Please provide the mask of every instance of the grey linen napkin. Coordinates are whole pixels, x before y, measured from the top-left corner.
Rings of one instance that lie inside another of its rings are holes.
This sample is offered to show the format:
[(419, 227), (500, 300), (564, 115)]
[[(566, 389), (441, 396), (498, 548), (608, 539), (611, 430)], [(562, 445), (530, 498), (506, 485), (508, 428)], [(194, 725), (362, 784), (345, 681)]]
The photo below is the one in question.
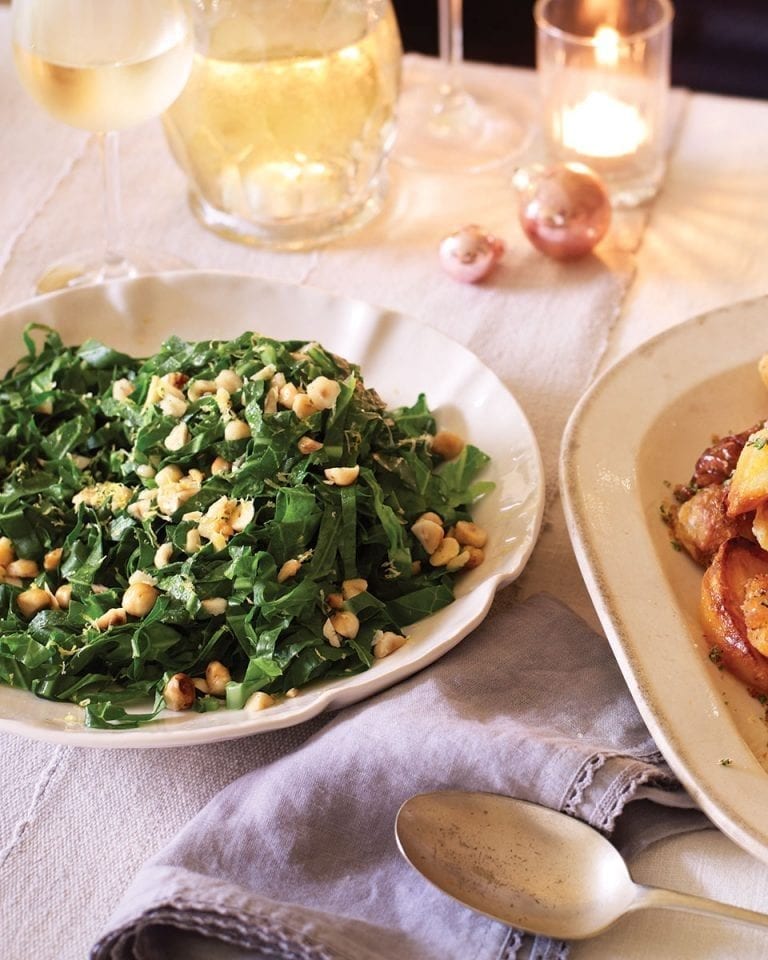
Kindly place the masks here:
[(674, 779), (643, 724), (606, 643), (563, 605), (544, 594), (520, 604), (505, 590), (482, 625), (440, 661), (387, 692), (337, 714), (295, 750), (229, 784), (138, 874), (91, 954), (93, 960), (136, 960), (278, 958), (282, 960), (505, 960), (564, 958), (567, 945), (525, 936), (460, 905), (430, 886), (397, 852), (392, 828), (399, 805), (414, 793), (449, 788), (497, 792), (535, 801), (577, 816), (609, 835), (625, 850), (636, 850), (660, 836), (709, 825)]

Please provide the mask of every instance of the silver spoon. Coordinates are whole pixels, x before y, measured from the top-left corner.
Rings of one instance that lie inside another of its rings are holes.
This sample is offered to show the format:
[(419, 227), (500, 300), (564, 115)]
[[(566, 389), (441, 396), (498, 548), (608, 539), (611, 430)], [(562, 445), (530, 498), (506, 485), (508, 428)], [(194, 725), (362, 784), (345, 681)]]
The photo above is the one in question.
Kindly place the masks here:
[(467, 906), (511, 926), (533, 933), (560, 939), (584, 939), (599, 934), (625, 914), (642, 908), (662, 908), (720, 917), (768, 929), (768, 916), (692, 895), (635, 884), (620, 853), (600, 833), (575, 818), (532, 803), (494, 794), (448, 791), (417, 795), (405, 802), (398, 812), (395, 831), (398, 845), (405, 858), (435, 886)]

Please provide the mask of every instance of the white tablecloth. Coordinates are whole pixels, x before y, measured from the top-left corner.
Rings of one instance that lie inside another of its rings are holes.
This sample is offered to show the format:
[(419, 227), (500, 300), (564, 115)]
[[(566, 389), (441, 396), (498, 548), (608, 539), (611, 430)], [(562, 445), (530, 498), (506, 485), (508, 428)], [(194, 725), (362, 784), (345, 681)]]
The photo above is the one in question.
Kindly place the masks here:
[[(568, 541), (556, 488), (558, 447), (565, 420), (578, 397), (602, 368), (651, 335), (703, 310), (766, 292), (764, 252), (768, 244), (768, 104), (677, 92), (678, 121), (666, 183), (647, 214), (620, 219), (594, 257), (562, 266), (532, 250), (519, 229), (509, 172), (450, 178), (392, 168), (389, 202), (381, 218), (356, 235), (320, 251), (283, 255), (230, 244), (202, 229), (187, 210), (184, 179), (168, 153), (159, 123), (148, 124), (123, 136), (124, 210), (128, 239), (172, 252), (199, 267), (230, 269), (315, 286), (409, 313), (469, 346), (516, 394), (539, 437), (548, 483), (546, 520), (534, 556), (514, 590), (525, 596), (544, 589), (558, 596), (594, 625), (598, 625)], [(4, 772), (0, 796), (0, 955), (6, 960), (81, 960), (139, 865), (177, 831), (206, 800), (262, 757), (259, 737), (184, 751), (88, 751), (0, 736)], [(26, 98), (6, 56), (0, 60), (0, 309), (29, 298), (38, 269), (68, 250), (92, 245), (101, 227), (97, 152), (88, 137), (53, 122)], [(656, 844), (632, 864), (637, 879), (706, 894), (768, 912), (768, 869), (713, 830)], [(681, 915), (651, 913), (626, 919), (610, 932), (573, 950), (576, 958), (758, 958), (768, 951), (753, 932)], [(504, 263), (485, 284), (461, 287), (442, 273), (437, 262), (437, 243), (446, 232), (465, 222), (478, 222), (507, 241)], [(536, 97), (533, 74), (507, 68), (476, 67), (467, 71), (491, 82), (499, 95)], [(8, 11), (0, 11), (0, 49), (8, 50)]]

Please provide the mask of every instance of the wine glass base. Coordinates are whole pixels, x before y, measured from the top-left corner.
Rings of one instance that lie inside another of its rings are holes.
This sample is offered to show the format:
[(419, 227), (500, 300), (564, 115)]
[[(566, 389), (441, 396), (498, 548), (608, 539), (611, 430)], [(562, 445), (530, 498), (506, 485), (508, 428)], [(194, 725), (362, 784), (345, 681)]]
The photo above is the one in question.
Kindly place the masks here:
[(499, 166), (519, 156), (528, 144), (532, 130), (531, 119), (523, 109), (502, 103), (491, 102), (487, 96), (464, 88), (454, 88), (427, 81), (406, 90), (400, 98), (398, 110), (398, 134), (392, 159), (405, 167), (452, 173), (482, 172)]
[(170, 254), (159, 252), (128, 249), (122, 259), (105, 263), (103, 251), (86, 251), (74, 253), (51, 265), (36, 281), (35, 289), (38, 294), (44, 294), (70, 288), (103, 283), (112, 280), (130, 278), (141, 275), (169, 271), (190, 269), (190, 264)]

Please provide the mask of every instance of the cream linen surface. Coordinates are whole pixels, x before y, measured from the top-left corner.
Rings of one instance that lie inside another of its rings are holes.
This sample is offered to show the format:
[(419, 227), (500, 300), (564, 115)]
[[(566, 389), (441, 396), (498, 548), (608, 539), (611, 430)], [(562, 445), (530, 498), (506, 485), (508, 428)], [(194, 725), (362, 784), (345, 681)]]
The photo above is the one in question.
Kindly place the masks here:
[(768, 234), (768, 102), (698, 94), (690, 97), (662, 191), (655, 203), (637, 260), (638, 271), (601, 365), (602, 369), (649, 337), (680, 321), (727, 304), (768, 294), (768, 272), (765, 258)]
[[(159, 124), (149, 124), (123, 135), (124, 214), (128, 239), (160, 247), (201, 267), (231, 269), (320, 287), (409, 313), (471, 347), (501, 378), (520, 400), (540, 441), (548, 482), (550, 510), (536, 558), (529, 568), (529, 593), (549, 586), (576, 610), (593, 617), (555, 502), (557, 454), (562, 428), (573, 404), (592, 377), (632, 275), (632, 256), (607, 246), (601, 255), (565, 267), (535, 253), (519, 231), (509, 175), (442, 178), (392, 168), (391, 198), (382, 217), (361, 233), (321, 251), (286, 255), (248, 249), (222, 240), (201, 228), (187, 210), (184, 179), (168, 153)], [(0, 942), (15, 942), (13, 960), (27, 960), (36, 944), (57, 944), (58, 960), (81, 959), (140, 864), (172, 837), (219, 788), (310, 735), (312, 724), (279, 736), (255, 738), (195, 750), (138, 752), (93, 752), (0, 738), (7, 767), (17, 771), (0, 808), (1, 849), (0, 900), (7, 905), (0, 920)], [(0, 306), (7, 307), (28, 297), (40, 266), (98, 240), (101, 222), (98, 155), (93, 145), (43, 119), (18, 87), (10, 62), (0, 64), (3, 109), (13, 121), (13, 168), (7, 154), (3, 160), (6, 184), (14, 184), (14, 209), (1, 211), (6, 262), (0, 287)], [(464, 287), (450, 280), (437, 265), (439, 238), (460, 224), (475, 221), (507, 240), (508, 253), (489, 283)], [(499, 69), (500, 87), (522, 84), (533, 95), (532, 76)], [(54, 911), (40, 909), (44, 891), (60, 891)], [(50, 150), (50, 130), (63, 138)]]
[[(652, 209), (650, 226), (636, 255), (619, 229), (594, 258), (562, 266), (535, 254), (519, 232), (509, 177), (430, 178), (393, 168), (390, 201), (384, 216), (361, 233), (322, 251), (287, 256), (251, 250), (225, 242), (201, 229), (187, 211), (183, 178), (168, 154), (159, 125), (149, 124), (123, 137), (125, 222), (130, 240), (163, 248), (200, 267), (217, 267), (313, 285), (410, 313), (470, 346), (518, 396), (539, 438), (549, 484), (547, 513), (540, 543), (516, 590), (523, 596), (546, 588), (594, 624), (594, 617), (564, 531), (555, 484), (558, 445), (566, 417), (602, 361), (697, 310), (765, 291), (764, 251), (768, 242), (768, 171), (764, 165), (768, 106), (693, 95), (688, 101), (667, 185)], [(180, 751), (95, 752), (0, 737), (5, 774), (0, 794), (0, 953), (4, 960), (81, 960), (141, 863), (160, 848), (226, 783), (295, 745), (314, 728), (310, 725), (278, 735)], [(9, 55), (0, 58), (0, 186), (0, 306), (7, 307), (28, 297), (38, 269), (69, 250), (94, 244), (101, 222), (97, 156), (88, 139), (48, 120), (19, 89)], [(637, 863), (637, 875), (711, 893), (756, 908), (768, 909), (768, 872), (712, 830), (696, 838), (655, 844)], [(616, 931), (573, 952), (580, 958), (660, 958), (660, 941), (676, 960), (765, 956), (755, 936), (696, 920), (646, 915), (626, 921)], [(436, 248), (440, 237), (459, 223), (477, 221), (507, 240), (508, 252), (499, 271), (484, 285), (464, 288), (450, 281), (437, 267)], [(534, 93), (533, 75), (512, 69), (478, 68), (499, 90)], [(0, 49), (9, 50), (8, 13), (0, 10)], [(615, 325), (632, 282), (627, 310)]]
[[(384, 214), (364, 230), (323, 250), (285, 255), (251, 249), (223, 240), (200, 227), (189, 212), (185, 196), (185, 180), (168, 151), (159, 122), (121, 133), (125, 233), (128, 244), (160, 248), (198, 267), (228, 269), (314, 286), (404, 312), (437, 328), (473, 350), (515, 394), (532, 423), (544, 459), (550, 508), (555, 500), (558, 449), (563, 426), (576, 399), (589, 383), (605, 350), (634, 270), (633, 253), (622, 248), (638, 239), (634, 217), (626, 236), (623, 221), (597, 255), (566, 266), (541, 256), (527, 243), (517, 222), (516, 198), (511, 186), (512, 167), (493, 175), (440, 177), (391, 165), (391, 190)], [(49, 130), (61, 135), (60, 125), (40, 120), (38, 108), (28, 102), (8, 61), (0, 65), (0, 87), (14, 125), (13, 145), (14, 169), (7, 169), (5, 183), (14, 183), (12, 210), (0, 212), (0, 236), (7, 237), (0, 295), (0, 309), (28, 298), (40, 268), (73, 251), (98, 245), (102, 223), (99, 156), (96, 146), (76, 134), (48, 149)], [(461, 285), (449, 279), (438, 266), (437, 247), (444, 234), (467, 222), (477, 222), (506, 241), (507, 255), (490, 279), (482, 285)], [(551, 558), (541, 572), (557, 562), (559, 596), (586, 618), (595, 620), (565, 537), (559, 512), (548, 515), (538, 553)], [(471, 72), (493, 80), (501, 96), (506, 86), (514, 98), (526, 93), (530, 108), (535, 98), (535, 79), (529, 72), (476, 67)], [(548, 587), (546, 575), (537, 576), (533, 566), (529, 592)], [(21, 189), (16, 184), (15, 169), (25, 172)], [(52, 181), (45, 191), (39, 182)]]

